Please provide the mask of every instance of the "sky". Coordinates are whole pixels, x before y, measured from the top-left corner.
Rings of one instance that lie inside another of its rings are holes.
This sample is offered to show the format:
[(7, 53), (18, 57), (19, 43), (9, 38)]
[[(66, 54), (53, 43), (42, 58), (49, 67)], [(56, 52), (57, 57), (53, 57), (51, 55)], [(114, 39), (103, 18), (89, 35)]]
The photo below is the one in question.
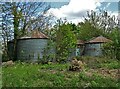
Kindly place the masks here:
[[(66, 18), (68, 21), (76, 24), (82, 21), (83, 21), (84, 18), (82, 17), (86, 17), (86, 12), (91, 10), (98, 11), (100, 10), (98, 9), (104, 10), (109, 12), (109, 14), (114, 15), (117, 17), (118, 15), (118, 11), (120, 12), (120, 10), (118, 10), (118, 5), (118, 1), (120, 1), (120, 0), (5, 0), (1, 0), (1, 2), (28, 2), (26, 1), (31, 2), (41, 2), (41, 1), (50, 3), (51, 7), (47, 12), (46, 15), (48, 16), (52, 14), (52, 15), (56, 17), (56, 20), (62, 18), (62, 19)], [(119, 7), (120, 7), (120, 3), (119, 2)], [(119, 17), (120, 19), (120, 14)]]
[(118, 2), (117, 0), (113, 0), (115, 1), (113, 2), (110, 0), (101, 0), (103, 1), (97, 0), (70, 0), (67, 2), (68, 1), (64, 2), (51, 2), (51, 7), (49, 11), (48, 10), (47, 15), (52, 15), (56, 17), (56, 19), (60, 19), (60, 18), (64, 19), (65, 18), (70, 22), (78, 24), (76, 23), (83, 21), (83, 17), (86, 17), (87, 16), (86, 12), (89, 11), (93, 10), (98, 12), (100, 8), (102, 10), (108, 11), (110, 15), (115, 15), (117, 18), (118, 14)]

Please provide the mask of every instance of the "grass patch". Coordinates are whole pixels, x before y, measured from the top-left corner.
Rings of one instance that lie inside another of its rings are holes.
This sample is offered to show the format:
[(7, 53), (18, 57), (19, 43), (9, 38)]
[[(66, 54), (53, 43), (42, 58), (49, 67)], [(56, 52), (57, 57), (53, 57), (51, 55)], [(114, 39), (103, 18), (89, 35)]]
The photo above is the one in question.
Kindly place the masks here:
[[(118, 78), (112, 76), (106, 72), (102, 74), (99, 70), (101, 68), (105, 68), (108, 70), (115, 70), (119, 69), (118, 62), (109, 61), (103, 61), (95, 60), (95, 57), (93, 62), (92, 60), (90, 65), (90, 62), (87, 63), (88, 62), (84, 58), (84, 62), (86, 62), (87, 65), (83, 71), (77, 72), (68, 71), (69, 65), (70, 65), (69, 63), (65, 64), (43, 64), (45, 65), (39, 64), (33, 64), (21, 62), (16, 62), (14, 66), (7, 67), (3, 67), (2, 70), (2, 86), (5, 87), (84, 87), (82, 88), (89, 87), (119, 87)], [(96, 61), (100, 61), (96, 64), (94, 64), (95, 69), (93, 69), (93, 63), (97, 63)], [(118, 76), (117, 75), (117, 73), (113, 72), (116, 73), (112, 75)], [(89, 61), (94, 59), (88, 59)], [(98, 63), (99, 64), (100, 68), (98, 67)], [(104, 74), (106, 75), (103, 75)]]
[(2, 67), (0, 65), (0, 89), (2, 86)]
[(115, 69), (120, 69), (120, 64), (119, 66), (120, 62), (120, 61), (119, 61), (116, 59), (110, 59), (102, 57), (91, 57), (88, 56), (84, 57), (78, 57), (77, 59), (82, 61), (86, 63), (87, 65), (87, 67), (92, 68), (102, 68)]

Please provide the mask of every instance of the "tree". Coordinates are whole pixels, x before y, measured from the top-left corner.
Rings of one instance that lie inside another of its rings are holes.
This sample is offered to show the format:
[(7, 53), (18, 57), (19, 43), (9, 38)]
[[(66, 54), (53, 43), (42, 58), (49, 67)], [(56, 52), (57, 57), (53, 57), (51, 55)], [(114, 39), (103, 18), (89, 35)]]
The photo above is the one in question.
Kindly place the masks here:
[(110, 33), (113, 28), (117, 26), (116, 19), (114, 15), (111, 16), (110, 13), (109, 15), (107, 11), (101, 11), (101, 9), (99, 13), (98, 11), (98, 13), (94, 11), (88, 12), (87, 11), (88, 18), (86, 18), (84, 19), (88, 21), (96, 28), (98, 28), (104, 31), (104, 33)]
[[(2, 10), (1, 15), (2, 13), (2, 32), (4, 32), (8, 34), (9, 34), (10, 38), (12, 37), (13, 40), (14, 37), (14, 60), (16, 60), (17, 46), (17, 39), (21, 37), (22, 36), (26, 35), (29, 31), (36, 29), (44, 30), (41, 28), (44, 28), (47, 24), (49, 20), (49, 18), (44, 16), (44, 13), (50, 8), (47, 4), (47, 7), (46, 4), (42, 2), (20, 2), (16, 3), (16, 2), (11, 3), (9, 2), (4, 2), (6, 3), (2, 3)], [(7, 35), (3, 33), (4, 34), (2, 34), (4, 38), (5, 38), (9, 36)], [(7, 40), (11, 40), (12, 39), (9, 39)], [(6, 39), (5, 42), (6, 44)]]
[(71, 53), (72, 53), (73, 49), (75, 49), (76, 45), (76, 37), (74, 33), (71, 28), (70, 24), (68, 23), (69, 24), (65, 23), (60, 23), (60, 22), (59, 20), (58, 29), (56, 31), (56, 41), (55, 39), (56, 45), (56, 60), (59, 62), (66, 62), (66, 61)]
[(78, 33), (77, 38), (82, 40), (87, 41), (94, 37), (101, 36), (99, 35), (104, 35), (104, 33), (99, 29), (93, 26), (89, 21), (86, 21), (84, 22), (80, 24), (79, 24), (77, 29), (79, 30)]
[(95, 37), (101, 35), (105, 36), (111, 39), (113, 41), (109, 43), (106, 43), (104, 46), (104, 50), (105, 54), (109, 56), (109, 57), (111, 56), (113, 58), (120, 59), (120, 55), (119, 57), (120, 51), (120, 31), (118, 27), (118, 25), (116, 19), (114, 15), (112, 16), (107, 13), (109, 12), (103, 11), (104, 12), (100, 11), (99, 13), (94, 12), (96, 11), (92, 11), (90, 12), (86, 12), (88, 13), (88, 17), (87, 19), (86, 17), (84, 22), (79, 24), (78, 27), (79, 25), (79, 38), (86, 40), (88, 40), (93, 37)]
[(117, 27), (116, 19), (114, 15), (112, 17), (110, 14), (109, 15), (107, 11), (102, 11), (104, 12), (100, 11), (101, 12), (89, 11), (91, 12), (87, 12), (87, 18), (84, 18), (84, 22), (82, 22), (77, 25), (77, 29), (79, 30), (78, 33), (78, 39), (87, 40), (91, 39), (92, 37), (96, 37), (100, 35), (102, 35), (106, 37), (110, 37), (107, 35), (110, 34), (115, 27)]
[(112, 58), (114, 58), (120, 60), (120, 32), (119, 28), (115, 28), (110, 34), (111, 35), (109, 35), (112, 40), (112, 42), (108, 43), (103, 46), (105, 54), (107, 55), (105, 56), (108, 56)]

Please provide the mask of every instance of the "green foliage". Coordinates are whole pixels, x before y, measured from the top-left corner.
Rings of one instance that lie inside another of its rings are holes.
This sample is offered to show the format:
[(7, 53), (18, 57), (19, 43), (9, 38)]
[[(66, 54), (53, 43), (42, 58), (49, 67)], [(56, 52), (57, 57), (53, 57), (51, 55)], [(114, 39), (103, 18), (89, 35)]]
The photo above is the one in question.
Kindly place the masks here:
[(0, 88), (2, 88), (2, 67), (0, 67), (0, 80), (1, 78), (0, 83)]
[(92, 23), (88, 22), (90, 21), (86, 21), (83, 23), (79, 25), (81, 26), (77, 25), (80, 26), (78, 28), (79, 30), (78, 35), (78, 39), (85, 40), (85, 41), (89, 40), (94, 37), (101, 36), (99, 35), (104, 35), (102, 31), (102, 30), (99, 29), (93, 26)]
[(87, 14), (88, 14), (88, 18), (85, 18), (85, 21), (89, 21), (92, 25), (93, 26), (96, 28), (97, 28), (103, 31), (103, 33), (107, 34), (110, 33), (116, 24), (115, 16), (111, 15), (106, 11), (101, 11), (101, 10), (98, 12), (96, 12), (92, 10), (93, 11), (88, 11)]
[(44, 64), (50, 62), (48, 61), (54, 62), (55, 60), (55, 51), (54, 53), (55, 49), (55, 42), (51, 39), (49, 39), (47, 43), (47, 45), (43, 50), (43, 58), (41, 59), (41, 63), (43, 63)]
[(120, 52), (120, 30), (117, 28), (113, 30), (110, 34), (111, 35), (109, 35), (112, 40), (112, 42), (111, 43), (107, 43), (103, 46), (104, 50), (104, 52), (106, 55), (107, 56), (112, 57), (110, 58), (115, 58), (119, 60), (120, 60), (120, 54), (119, 56)]
[(107, 35), (108, 37), (108, 33), (109, 33), (114, 29), (115, 21), (115, 17), (113, 16), (111, 16), (107, 13), (109, 12), (103, 11), (98, 12), (92, 11), (86, 13), (89, 15), (87, 15), (88, 17), (84, 19), (84, 22), (79, 23), (77, 26), (78, 32), (78, 36), (77, 34), (78, 39), (85, 40), (85, 41), (89, 40), (94, 37), (100, 36), (101, 35), (106, 37)]
[(104, 44), (102, 50), (103, 48), (103, 52), (104, 56), (107, 56), (109, 58), (115, 58), (115, 54), (113, 48), (112, 49), (113, 43), (114, 42), (108, 42), (110, 43), (106, 43)]
[(120, 68), (119, 63), (119, 61), (117, 60), (104, 57), (94, 57), (86, 56), (84, 57), (76, 57), (78, 61), (79, 60), (86, 64), (85, 67), (86, 68), (91, 68), (96, 69), (101, 68), (114, 69), (119, 69)]
[[(83, 82), (83, 81), (87, 83), (82, 83), (82, 86), (84, 86), (84, 87), (118, 87), (118, 85), (117, 86), (118, 82), (117, 81), (115, 81), (116, 83), (113, 82), (114, 81), (112, 78), (109, 78), (109, 77), (108, 78), (105, 78), (100, 75), (99, 74), (95, 73), (90, 78), (89, 76), (86, 76), (86, 73), (85, 72), (82, 72), (79, 74), (79, 78), (81, 82)], [(115, 86), (112, 86), (112, 85), (115, 85)], [(117, 84), (116, 83), (117, 83)]]
[[(13, 43), (14, 43), (13, 52), (14, 56), (13, 56), (12, 60), (18, 60), (16, 59), (17, 53), (16, 55), (17, 51), (17, 39), (18, 39), (23, 36), (28, 35), (27, 33), (30, 33), (30, 30), (33, 30), (41, 28), (41, 29), (45, 29), (47, 27), (50, 17), (43, 17), (43, 14), (45, 13), (37, 14), (39, 9), (41, 9), (42, 12), (46, 12), (49, 8), (50, 7), (46, 4), (42, 2), (37, 2), (33, 3), (29, 2), (11, 2), (13, 3), (7, 2), (5, 2), (1, 4), (2, 10), (1, 15), (2, 13), (2, 31), (3, 29), (2, 34), (4, 36), (2, 36), (4, 40), (4, 50), (8, 51), (7, 48), (7, 46), (5, 46), (6, 43), (8, 41), (14, 38)], [(35, 18), (30, 18), (34, 16), (35, 16)], [(9, 54), (4, 54), (7, 55)], [(11, 59), (10, 57), (9, 59)], [(45, 8), (42, 8), (43, 7)]]
[(2, 61), (4, 62), (9, 60), (8, 57), (8, 56), (4, 50), (2, 56)]
[(101, 63), (100, 66), (101, 68), (105, 67), (103, 68), (114, 69), (119, 69), (120, 68), (120, 64), (119, 66), (120, 62), (118, 61), (111, 61), (113, 62)]
[[(119, 87), (117, 86), (118, 82), (116, 80), (114, 84), (113, 80), (114, 81), (113, 79), (108, 77), (109, 78), (105, 78), (100, 75), (95, 73), (96, 74), (92, 74), (94, 75), (90, 78), (91, 82), (91, 87), (98, 87), (100, 83), (101, 85), (101, 87)], [(111, 86), (114, 85), (115, 84), (115, 86)]]
[(72, 25), (68, 24), (62, 23), (64, 24), (59, 25), (59, 27), (57, 31), (56, 32), (56, 58), (58, 62), (65, 62), (68, 58), (69, 54), (73, 51), (71, 50), (74, 49), (76, 45), (76, 37), (73, 31), (72, 30), (71, 26)]
[[(79, 72), (73, 72), (67, 71), (67, 69), (69, 66), (69, 64), (43, 64), (45, 65), (39, 64), (34, 64), (22, 62), (18, 61), (17, 63), (16, 61), (14, 66), (6, 67), (3, 66), (2, 71), (2, 86), (5, 87), (84, 87), (82, 88), (89, 87), (118, 87), (118, 79), (114, 79), (114, 78), (110, 76), (110, 77), (104, 75), (100, 75), (100, 73), (99, 72), (95, 72), (96, 70), (91, 71), (87, 70)], [(87, 74), (89, 74), (90, 72), (91, 76)]]

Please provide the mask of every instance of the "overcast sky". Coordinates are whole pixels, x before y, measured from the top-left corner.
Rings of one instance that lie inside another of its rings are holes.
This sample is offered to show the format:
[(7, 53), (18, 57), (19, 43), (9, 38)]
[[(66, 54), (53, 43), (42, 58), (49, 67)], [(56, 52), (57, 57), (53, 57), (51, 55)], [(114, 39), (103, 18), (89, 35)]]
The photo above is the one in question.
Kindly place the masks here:
[(98, 11), (100, 11), (97, 9), (100, 9), (108, 11), (111, 15), (115, 15), (118, 16), (118, 2), (112, 2), (109, 0), (106, 2), (105, 1), (105, 0), (102, 1), (104, 2), (100, 2), (100, 0), (70, 0), (67, 2), (51, 2), (51, 8), (47, 13), (48, 15), (51, 14), (57, 18), (57, 19), (62, 18), (67, 18), (68, 21), (75, 23), (77, 23), (83, 20), (83, 16), (86, 16), (86, 12), (91, 10)]

